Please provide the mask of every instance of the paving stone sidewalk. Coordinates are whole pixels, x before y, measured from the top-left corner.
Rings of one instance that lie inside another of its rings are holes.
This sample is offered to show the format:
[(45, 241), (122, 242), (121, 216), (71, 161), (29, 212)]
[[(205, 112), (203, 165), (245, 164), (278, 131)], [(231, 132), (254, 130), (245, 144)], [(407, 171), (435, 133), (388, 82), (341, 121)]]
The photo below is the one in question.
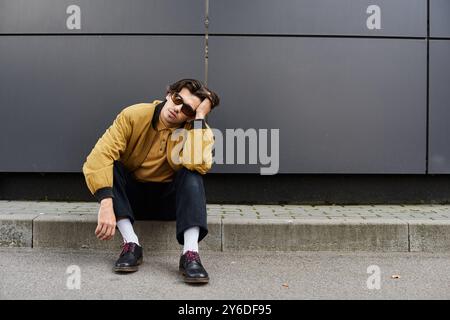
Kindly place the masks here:
[[(384, 218), (403, 220), (450, 220), (450, 205), (439, 205), (435, 204), (427, 205), (348, 205), (344, 206), (338, 205), (237, 205), (215, 204), (207, 204), (207, 212), (209, 217), (219, 217), (223, 219), (232, 218), (271, 219), (318, 219), (337, 220), (360, 219), (364, 220), (371, 219), (386, 219)], [(0, 214), (34, 214), (38, 215), (47, 214), (71, 214), (86, 215), (97, 214), (99, 206), (97, 202), (57, 202), (35, 201), (0, 201)]]

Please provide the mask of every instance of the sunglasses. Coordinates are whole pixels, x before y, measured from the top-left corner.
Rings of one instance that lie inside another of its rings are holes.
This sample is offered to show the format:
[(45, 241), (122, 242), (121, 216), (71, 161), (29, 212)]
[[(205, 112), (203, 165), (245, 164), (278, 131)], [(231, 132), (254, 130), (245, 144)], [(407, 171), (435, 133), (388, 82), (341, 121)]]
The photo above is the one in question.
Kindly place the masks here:
[(188, 104), (184, 103), (184, 101), (182, 97), (177, 93), (176, 92), (171, 95), (171, 98), (175, 105), (182, 105), (181, 110), (182, 113), (189, 117), (192, 117), (196, 115), (196, 111)]

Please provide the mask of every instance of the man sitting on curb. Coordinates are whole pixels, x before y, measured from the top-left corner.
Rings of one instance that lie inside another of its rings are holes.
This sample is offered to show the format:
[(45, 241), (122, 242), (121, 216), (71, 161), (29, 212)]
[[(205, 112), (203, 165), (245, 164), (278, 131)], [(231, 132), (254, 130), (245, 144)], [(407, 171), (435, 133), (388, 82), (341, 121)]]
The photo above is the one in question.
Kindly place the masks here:
[(192, 79), (183, 79), (167, 87), (165, 101), (155, 100), (151, 103), (141, 103), (129, 106), (121, 111), (112, 124), (98, 141), (88, 156), (83, 166), (83, 171), (88, 188), (100, 204), (98, 215), (98, 223), (95, 233), (100, 240), (108, 240), (114, 237), (116, 226), (120, 232), (124, 242), (120, 256), (114, 266), (115, 272), (132, 272), (137, 270), (143, 259), (143, 250), (133, 229), (134, 220), (176, 220), (176, 239), (183, 247), (179, 265), (179, 269), (186, 282), (205, 283), (209, 282), (209, 277), (200, 260), (197, 244), (208, 234), (205, 192), (202, 177), (212, 167), (212, 150), (214, 142), (214, 134), (205, 121), (205, 117), (219, 102), (219, 97), (199, 81)]

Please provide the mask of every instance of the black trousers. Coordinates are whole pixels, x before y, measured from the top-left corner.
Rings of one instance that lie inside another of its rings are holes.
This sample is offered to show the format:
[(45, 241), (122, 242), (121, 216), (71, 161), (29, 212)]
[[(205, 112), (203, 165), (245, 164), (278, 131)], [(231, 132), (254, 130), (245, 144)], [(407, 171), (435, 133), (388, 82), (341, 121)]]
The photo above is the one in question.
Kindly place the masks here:
[(208, 234), (207, 223), (206, 202), (203, 178), (200, 173), (183, 168), (175, 172), (174, 179), (170, 182), (143, 182), (137, 181), (134, 177), (124, 166), (120, 161), (115, 161), (113, 171), (113, 207), (117, 220), (124, 217), (129, 218), (132, 224), (136, 220), (160, 220), (171, 221), (176, 220), (176, 238), (179, 244), (184, 244), (184, 230), (197, 225), (200, 229), (199, 238), (199, 242)]

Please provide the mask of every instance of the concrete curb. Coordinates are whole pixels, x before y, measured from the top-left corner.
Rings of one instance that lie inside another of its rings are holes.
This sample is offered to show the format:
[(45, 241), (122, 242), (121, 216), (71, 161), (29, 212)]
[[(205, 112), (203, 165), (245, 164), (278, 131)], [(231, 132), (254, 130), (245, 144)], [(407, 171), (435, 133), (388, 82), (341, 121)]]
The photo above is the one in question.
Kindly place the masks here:
[(35, 214), (0, 214), (0, 247), (31, 247), (33, 240), (33, 220), (38, 216)]
[[(209, 234), (200, 244), (200, 250), (224, 251), (259, 250), (290, 251), (374, 251), (397, 252), (450, 252), (450, 220), (439, 220), (401, 219), (391, 218), (358, 220), (346, 219), (261, 219), (232, 216), (208, 216)], [(96, 214), (51, 213), (49, 214), (0, 214), (0, 246), (7, 247), (59, 248), (82, 249), (95, 249), (117, 251), (121, 243), (120, 236), (116, 236), (113, 241), (100, 241), (95, 238)], [(175, 222), (151, 221), (137, 221), (135, 227), (141, 243), (146, 251), (179, 250), (180, 246), (175, 239)]]
[[(97, 223), (96, 215), (43, 215), (34, 219), (33, 236), (33, 248), (59, 248), (82, 249), (118, 250), (122, 242), (120, 235), (115, 237), (109, 241), (100, 241), (95, 237), (94, 233)], [(136, 221), (134, 228), (139, 237), (140, 244), (148, 251), (152, 250), (179, 250), (180, 246), (176, 240), (175, 235), (175, 221)], [(209, 228), (209, 234), (202, 243), (202, 248), (208, 250), (217, 251), (221, 251), (221, 229), (219, 219), (210, 218), (208, 222)]]
[(440, 220), (441, 221), (416, 220), (410, 223), (409, 222), (410, 251), (417, 252), (450, 252), (450, 221)]
[(271, 250), (294, 251), (408, 251), (408, 224), (399, 220), (369, 221), (358, 221), (318, 220), (311, 219), (305, 220), (279, 220), (271, 219), (255, 221), (250, 219), (223, 219), (223, 250)]

